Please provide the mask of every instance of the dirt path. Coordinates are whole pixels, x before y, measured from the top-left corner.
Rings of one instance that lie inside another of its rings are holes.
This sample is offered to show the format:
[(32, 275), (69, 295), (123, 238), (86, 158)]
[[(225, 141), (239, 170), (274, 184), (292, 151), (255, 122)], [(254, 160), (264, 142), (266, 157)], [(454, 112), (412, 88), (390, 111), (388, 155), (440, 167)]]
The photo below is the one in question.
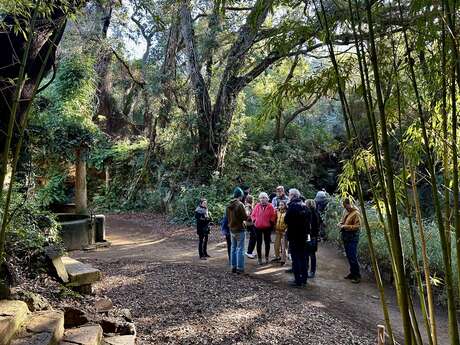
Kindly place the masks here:
[[(170, 225), (162, 216), (134, 215), (112, 215), (107, 217), (107, 235), (113, 247), (91, 252), (74, 252), (73, 256), (92, 263), (106, 273), (103, 281), (96, 286), (99, 293), (108, 295), (116, 303), (133, 309), (133, 315), (138, 326), (140, 344), (369, 344), (375, 344), (376, 325), (384, 324), (377, 290), (370, 276), (365, 276), (361, 284), (355, 285), (342, 278), (347, 272), (346, 259), (334, 246), (321, 244), (318, 254), (318, 270), (316, 278), (309, 280), (307, 288), (300, 290), (289, 288), (286, 283), (293, 277), (285, 272), (286, 268), (274, 264), (257, 267), (255, 260), (247, 260), (246, 269), (249, 275), (236, 277), (230, 273), (227, 264), (226, 247), (217, 229), (211, 234), (209, 252), (212, 258), (207, 261), (197, 260), (195, 229)], [(401, 324), (394, 294), (387, 290), (393, 326), (397, 335), (401, 334)], [(444, 315), (438, 317), (440, 344), (448, 344)]]

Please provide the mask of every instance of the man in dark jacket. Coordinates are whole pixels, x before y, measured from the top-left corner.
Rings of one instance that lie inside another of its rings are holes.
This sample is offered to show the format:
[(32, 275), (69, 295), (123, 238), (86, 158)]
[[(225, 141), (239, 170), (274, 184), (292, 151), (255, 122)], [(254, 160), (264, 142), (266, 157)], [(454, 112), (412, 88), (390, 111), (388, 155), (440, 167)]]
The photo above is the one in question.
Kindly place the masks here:
[(227, 208), (226, 213), (228, 221), (228, 227), (230, 228), (231, 244), (231, 264), (233, 273), (244, 273), (244, 254), (245, 232), (243, 223), (247, 218), (246, 210), (242, 201), (244, 194), (240, 187), (234, 190), (234, 199), (232, 200)]
[(296, 287), (300, 287), (306, 284), (308, 275), (306, 264), (307, 254), (306, 245), (310, 231), (310, 216), (308, 208), (303, 203), (300, 197), (300, 192), (296, 189), (289, 189), (289, 197), (290, 201), (288, 207), (285, 217), (285, 222), (288, 228), (287, 235), (291, 252), (292, 262), (292, 266), (295, 279), (290, 285)]

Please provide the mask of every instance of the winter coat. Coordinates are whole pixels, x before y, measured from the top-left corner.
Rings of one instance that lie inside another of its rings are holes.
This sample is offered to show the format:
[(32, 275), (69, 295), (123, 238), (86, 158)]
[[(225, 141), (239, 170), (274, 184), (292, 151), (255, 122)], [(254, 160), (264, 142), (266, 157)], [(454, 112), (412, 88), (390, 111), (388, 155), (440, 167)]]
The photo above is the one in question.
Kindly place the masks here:
[(243, 223), (247, 218), (246, 210), (242, 202), (238, 199), (233, 199), (229, 205), (226, 212), (228, 220), (228, 224), (230, 231), (235, 232), (239, 232), (244, 231), (244, 227)]
[(259, 202), (255, 207), (252, 213), (251, 217), (253, 221), (256, 228), (261, 229), (266, 229), (271, 228), (274, 224), (276, 220), (276, 212), (272, 204), (268, 204), (264, 206)]
[(310, 234), (312, 238), (316, 238), (319, 237), (320, 226), (322, 221), (320, 213), (314, 208), (309, 208), (310, 214), (310, 230), (311, 230)]
[(283, 211), (279, 210), (278, 209), (277, 214), (275, 226), (275, 231), (279, 233), (283, 234), (286, 232), (287, 228), (285, 221), (286, 210)]
[(355, 208), (354, 208), (350, 211), (345, 210), (342, 219), (341, 224), (344, 226), (340, 229), (343, 231), (358, 231), (360, 228), (360, 218), (361, 216), (359, 210)]
[(287, 232), (288, 242), (289, 240), (290, 244), (296, 246), (305, 245), (309, 234), (311, 233), (311, 215), (309, 210), (302, 202), (300, 198), (298, 198), (290, 201), (284, 220), (288, 227)]
[(208, 234), (210, 231), (209, 225), (210, 221), (210, 217), (208, 209), (200, 206), (198, 206), (195, 211), (195, 216), (197, 228), (197, 234), (199, 235), (204, 234)]

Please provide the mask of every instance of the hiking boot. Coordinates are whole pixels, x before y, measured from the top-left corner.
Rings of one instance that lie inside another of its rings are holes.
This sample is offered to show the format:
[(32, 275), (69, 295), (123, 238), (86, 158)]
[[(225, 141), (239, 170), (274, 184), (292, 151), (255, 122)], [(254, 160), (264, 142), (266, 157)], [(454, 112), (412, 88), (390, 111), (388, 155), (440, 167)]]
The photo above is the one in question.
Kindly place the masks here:
[(277, 262), (281, 261), (281, 258), (279, 257), (277, 257), (273, 259), (272, 258), (271, 262)]
[(361, 278), (359, 277), (353, 277), (355, 278), (351, 279), (351, 282), (354, 284), (359, 284), (361, 282)]
[(232, 273), (237, 273), (237, 269), (235, 267), (233, 268), (232, 269)]
[(350, 280), (354, 278), (354, 277), (351, 273), (349, 274), (348, 275), (343, 278), (349, 280)]
[(302, 286), (302, 284), (300, 284), (295, 281), (291, 281), (287, 284), (291, 287), (297, 288), (301, 288)]

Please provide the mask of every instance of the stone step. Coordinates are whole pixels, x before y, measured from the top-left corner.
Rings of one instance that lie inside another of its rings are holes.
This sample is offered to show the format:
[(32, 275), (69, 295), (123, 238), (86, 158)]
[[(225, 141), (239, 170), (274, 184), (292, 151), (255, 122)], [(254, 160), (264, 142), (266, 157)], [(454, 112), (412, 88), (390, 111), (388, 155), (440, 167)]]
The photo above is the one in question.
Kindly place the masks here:
[(101, 278), (101, 272), (97, 269), (87, 264), (82, 263), (72, 258), (64, 256), (62, 257), (62, 261), (67, 272), (69, 277), (70, 282), (66, 285), (78, 287), (81, 286), (89, 285), (100, 280)]
[(58, 311), (41, 311), (32, 314), (31, 316), (15, 339), (11, 341), (10, 345), (57, 345), (62, 338), (64, 333), (64, 316), (62, 312)]
[(103, 333), (101, 326), (97, 325), (87, 325), (77, 328), (69, 329), (65, 331), (63, 340), (58, 344), (63, 345), (76, 345), (74, 344), (83, 345), (100, 345), (102, 341)]
[(132, 335), (121, 335), (123, 336), (105, 337), (102, 343), (102, 345), (135, 345), (136, 336)]
[(28, 318), (30, 312), (25, 302), (12, 300), (0, 300), (0, 345), (5, 345), (9, 343), (13, 337), (20, 329), (24, 323)]

